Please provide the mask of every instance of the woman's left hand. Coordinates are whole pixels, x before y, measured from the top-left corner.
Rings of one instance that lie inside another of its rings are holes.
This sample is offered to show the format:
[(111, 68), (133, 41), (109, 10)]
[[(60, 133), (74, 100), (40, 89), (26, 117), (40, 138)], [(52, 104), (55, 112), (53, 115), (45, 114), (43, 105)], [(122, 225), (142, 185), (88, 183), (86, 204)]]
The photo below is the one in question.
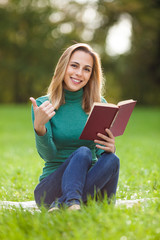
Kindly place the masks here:
[[(115, 151), (115, 139), (112, 133), (109, 129), (105, 129), (106, 135), (104, 135), (100, 133), (97, 134), (98, 137), (102, 139), (103, 140), (94, 140), (95, 144), (96, 142), (96, 147), (101, 149), (107, 152), (111, 152), (114, 153)], [(102, 144), (104, 146), (101, 146)], [(101, 145), (99, 145), (100, 143)]]

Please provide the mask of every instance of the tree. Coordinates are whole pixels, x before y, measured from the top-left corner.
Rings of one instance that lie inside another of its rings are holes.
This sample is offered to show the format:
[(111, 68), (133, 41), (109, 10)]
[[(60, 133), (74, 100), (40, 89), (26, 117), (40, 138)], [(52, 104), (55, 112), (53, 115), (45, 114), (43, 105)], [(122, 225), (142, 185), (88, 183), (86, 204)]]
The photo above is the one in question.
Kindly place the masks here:
[[(5, 5), (0, 5), (0, 82), (1, 86), (0, 91), (0, 102), (26, 102), (30, 96), (38, 97), (40, 95), (45, 93), (53, 74), (55, 66), (59, 57), (65, 48), (74, 42), (85, 42), (90, 44), (101, 56), (104, 74), (107, 81), (104, 88), (104, 93), (108, 100), (112, 100), (116, 102), (121, 99), (136, 98), (140, 104), (160, 104), (160, 100), (157, 96), (160, 90), (160, 44), (160, 31), (159, 27), (160, 17), (160, 0), (140, 0), (117, 0), (109, 1), (105, 0), (89, 1), (83, 4), (70, 0), (66, 1), (62, 4), (57, 0), (53, 1), (49, 0), (25, 0), (9, 0)], [(129, 52), (112, 58), (106, 51), (106, 38), (109, 30), (119, 19), (123, 14), (128, 14), (132, 22), (132, 46)]]
[[(125, 0), (117, 0), (110, 2), (102, 0), (98, 0), (98, 10), (103, 17), (103, 20), (100, 28), (95, 31), (95, 36), (99, 36), (94, 38), (98, 43), (104, 47), (104, 39), (110, 27), (116, 22), (122, 14), (126, 13), (130, 15), (132, 20), (132, 46), (129, 52), (116, 58), (110, 58), (108, 55), (108, 60), (104, 60), (106, 59), (105, 53), (102, 57), (102, 62), (104, 62), (104, 69), (107, 69), (105, 73), (109, 72), (109, 76), (112, 75), (112, 82), (114, 78), (115, 83), (114, 87), (118, 86), (122, 89), (120, 91), (121, 93), (120, 98), (132, 98), (138, 99), (138, 102), (142, 104), (160, 104), (160, 99), (156, 97), (159, 95), (160, 88), (160, 41), (160, 30), (159, 26), (160, 18), (160, 1), (151, 1), (141, 0), (143, 1), (133, 0), (129, 1)], [(103, 31), (107, 31), (105, 36), (104, 35)], [(100, 37), (103, 35), (103, 38)]]
[[(56, 63), (64, 48), (68, 44), (73, 43), (72, 39), (79, 41), (79, 37), (77, 29), (83, 27), (78, 23), (73, 24), (73, 16), (70, 15), (67, 8), (63, 10), (54, 5), (54, 6), (48, 1), (43, 1), (42, 5), (38, 5), (42, 2), (30, 0), (26, 1), (20, 0), (10, 0), (8, 3), (0, 8), (0, 64), (1, 68), (0, 75), (1, 86), (0, 91), (0, 102), (26, 102), (30, 96), (37, 97), (43, 93), (45, 93), (53, 74)], [(80, 26), (76, 28), (76, 24)], [(66, 31), (68, 26), (68, 32)]]

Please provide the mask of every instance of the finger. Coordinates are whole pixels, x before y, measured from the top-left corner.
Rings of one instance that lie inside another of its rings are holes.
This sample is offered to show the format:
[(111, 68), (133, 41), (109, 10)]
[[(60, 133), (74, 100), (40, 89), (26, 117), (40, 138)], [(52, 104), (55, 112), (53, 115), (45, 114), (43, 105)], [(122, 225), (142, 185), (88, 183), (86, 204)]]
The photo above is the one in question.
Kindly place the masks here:
[(49, 115), (56, 112), (55, 111), (55, 110), (52, 104), (50, 104), (44, 108), (45, 113)]
[(47, 104), (49, 104), (45, 106), (47, 107), (43, 107), (42, 105), (41, 110), (46, 116), (49, 116), (47, 117), (51, 118), (55, 115), (55, 111), (53, 110), (55, 110), (52, 105), (53, 104), (48, 103), (50, 104), (46, 103)]
[(107, 142), (115, 143), (114, 142), (114, 138), (111, 138), (107, 136), (100, 133), (99, 133), (96, 135)]
[(48, 104), (46, 107), (43, 108), (43, 112), (51, 119), (55, 114), (57, 112), (53, 111), (55, 110), (50, 102), (49, 105), (47, 102), (46, 104)]
[(40, 108), (45, 108), (49, 106), (50, 104), (50, 102), (48, 100), (44, 102), (40, 105)]
[(97, 144), (103, 145), (109, 147), (115, 146), (114, 145), (114, 143), (112, 142), (108, 142), (99, 140), (95, 140), (93, 141)]
[(49, 119), (48, 120), (52, 118), (56, 113), (54, 110), (54, 108), (46, 110), (47, 109), (42, 108), (41, 111), (42, 115), (45, 119)]
[(36, 103), (36, 100), (32, 97), (29, 98), (33, 105), (33, 109), (34, 108), (38, 107)]
[(114, 152), (114, 149), (112, 148), (99, 145), (96, 145), (96, 147), (103, 150), (107, 152)]
[(57, 113), (54, 111), (49, 114), (50, 119)]
[(109, 137), (113, 139), (114, 137), (111, 131), (112, 130), (106, 129), (105, 130)]
[(53, 111), (54, 113), (54, 109), (53, 106), (49, 106), (45, 108), (45, 112), (48, 114), (52, 113)]
[(41, 113), (49, 115), (47, 114), (50, 113), (50, 108), (51, 110), (52, 106), (49, 101), (46, 101), (42, 103), (39, 107)]
[(54, 111), (53, 105), (50, 103), (47, 105), (47, 102), (45, 107), (44, 105), (44, 110), (47, 112)]

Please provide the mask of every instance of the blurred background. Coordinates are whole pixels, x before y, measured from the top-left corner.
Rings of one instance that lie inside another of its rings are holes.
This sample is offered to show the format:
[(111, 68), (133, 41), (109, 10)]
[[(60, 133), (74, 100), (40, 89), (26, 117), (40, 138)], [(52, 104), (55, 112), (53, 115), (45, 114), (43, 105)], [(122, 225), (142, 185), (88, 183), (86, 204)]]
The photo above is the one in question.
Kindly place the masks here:
[(137, 99), (139, 105), (160, 105), (160, 0), (94, 0), (90, 1), (80, 0), (0, 0), (0, 103), (27, 103), (30, 96), (37, 97), (46, 94), (47, 88), (53, 75), (56, 64), (60, 56), (67, 47), (76, 42), (84, 42), (89, 44), (99, 53), (101, 57), (105, 81), (104, 90), (104, 95), (109, 102), (117, 103), (118, 101), (132, 98)]

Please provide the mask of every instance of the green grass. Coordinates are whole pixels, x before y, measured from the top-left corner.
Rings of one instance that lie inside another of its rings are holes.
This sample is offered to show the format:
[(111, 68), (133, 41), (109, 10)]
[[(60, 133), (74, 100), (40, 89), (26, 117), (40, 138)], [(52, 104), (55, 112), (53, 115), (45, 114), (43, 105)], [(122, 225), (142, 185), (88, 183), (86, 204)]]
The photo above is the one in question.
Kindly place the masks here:
[[(117, 195), (117, 199), (155, 198), (155, 200), (137, 204), (131, 208), (127, 208), (127, 206), (120, 206), (116, 207), (111, 205), (108, 206), (105, 200), (102, 202), (89, 201), (88, 206), (82, 206), (81, 212), (68, 212), (66, 209), (49, 215), (45, 209), (40, 212), (32, 212), (21, 209), (0, 209), (0, 239), (4, 240), (13, 239), (47, 239), (87, 239), (91, 240), (98, 239), (131, 240), (138, 239), (160, 239), (160, 146), (160, 108), (142, 108), (136, 107), (123, 136), (116, 138), (116, 142), (117, 154), (120, 158), (121, 164), (119, 181)], [(30, 106), (26, 105), (0, 105), (0, 200), (13, 201), (26, 201), (33, 200), (33, 190), (36, 185), (43, 166), (43, 162), (38, 155), (35, 148), (34, 134), (31, 121)]]

